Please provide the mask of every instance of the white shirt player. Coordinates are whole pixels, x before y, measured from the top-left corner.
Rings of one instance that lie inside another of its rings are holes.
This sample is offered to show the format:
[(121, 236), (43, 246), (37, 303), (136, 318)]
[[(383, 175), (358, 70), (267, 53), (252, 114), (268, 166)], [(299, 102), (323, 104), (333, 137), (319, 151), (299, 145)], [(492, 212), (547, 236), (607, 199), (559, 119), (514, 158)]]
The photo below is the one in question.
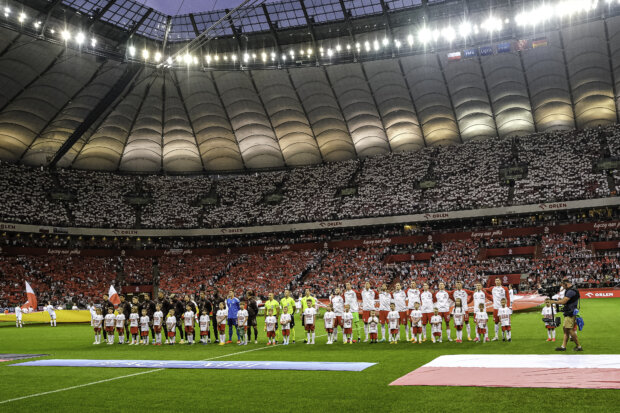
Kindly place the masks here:
[(382, 311), (390, 311), (390, 305), (392, 301), (392, 294), (389, 292), (381, 292), (379, 295), (379, 310)]
[(454, 302), (455, 300), (460, 298), (461, 300), (461, 304), (463, 308), (463, 309), (466, 313), (468, 310), (468, 292), (462, 289), (460, 290), (454, 290), (453, 294)]
[(205, 314), (200, 315), (199, 320), (199, 325), (200, 331), (208, 331), (209, 329), (209, 324), (210, 320), (209, 315), (205, 313)]
[(138, 327), (139, 321), (140, 316), (136, 313), (131, 313), (129, 319), (130, 323), (130, 327)]
[(92, 320), (94, 329), (95, 328), (101, 328), (103, 320), (103, 316), (98, 314), (95, 314), (95, 316), (93, 316), (93, 320)]
[(442, 330), (442, 317), (439, 315), (433, 315), (430, 320), (431, 326), (431, 332), (434, 333), (440, 333)]
[(438, 309), (440, 313), (445, 312), (449, 312), (450, 308), (450, 299), (449, 294), (447, 291), (443, 290), (438, 290), (435, 295), (437, 306)]
[(288, 313), (282, 313), (280, 317), (280, 323), (282, 330), (290, 330), (291, 326), (290, 328), (291, 315)]
[(510, 305), (508, 306), (512, 309), (513, 302), (514, 292), (512, 288), (510, 288), (509, 291)]
[(481, 328), (487, 328), (488, 314), (484, 311), (479, 311), (475, 313), (475, 319), (478, 327)]
[(379, 321), (378, 317), (374, 316), (375, 317), (371, 317), (368, 319), (368, 323), (369, 333), (373, 334), (377, 334), (378, 333), (378, 329)]
[(357, 293), (353, 290), (349, 290), (344, 292), (344, 301), (345, 305), (348, 304), (352, 313), (356, 313), (359, 312), (359, 308), (358, 304)]
[(407, 296), (405, 292), (401, 290), (393, 292), (393, 301), (395, 305), (395, 311), (399, 312), (403, 312), (407, 310), (406, 300)]
[(227, 321), (228, 312), (226, 309), (222, 309), (217, 311), (216, 316), (218, 319), (220, 318), (223, 320), (218, 323), (221, 325), (226, 325)]
[(143, 316), (141, 317), (140, 318), (140, 330), (144, 332), (145, 331), (149, 331), (149, 324), (150, 318), (147, 316)]
[(420, 294), (421, 306), (420, 310), (424, 313), (432, 313), (433, 311), (433, 296), (432, 292), (428, 291), (424, 291)]
[(492, 288), (493, 304), (493, 308), (496, 309), (500, 309), (501, 307), (501, 300), (504, 298), (508, 300), (509, 296), (506, 291), (507, 289), (504, 287), (498, 286), (500, 287), (496, 286)]
[(333, 311), (329, 311), (325, 313), (323, 317), (324, 321), (324, 325), (325, 329), (335, 328), (334, 327), (334, 323), (336, 315)]
[(244, 309), (245, 310), (239, 310), (237, 314), (237, 323), (239, 327), (246, 327), (249, 315), (248, 316), (248, 311)]
[(125, 315), (121, 312), (115, 317), (116, 325), (117, 328), (124, 328), (125, 324)]
[(477, 313), (479, 310), (479, 304), (483, 304), (486, 311), (486, 294), (485, 292), (481, 290), (482, 291), (475, 291), (473, 294), (473, 298), (474, 308)]
[(194, 319), (195, 315), (193, 311), (186, 311), (183, 316), (184, 320), (184, 325), (187, 326), (193, 326), (194, 324)]
[(168, 331), (174, 331), (176, 327), (176, 317), (174, 316), (169, 316), (166, 320), (166, 324)]
[(163, 312), (161, 311), (156, 311), (153, 315), (153, 325), (156, 326), (162, 326), (163, 318)]
[(96, 313), (96, 308), (93, 306), (89, 306), (86, 308), (90, 311), (91, 319), (91, 326), (95, 325), (93, 323), (94, 318), (97, 314)]
[(510, 317), (511, 319), (512, 310), (508, 307), (503, 307), (499, 309), (498, 310), (498, 315), (500, 319), (501, 325), (502, 326), (510, 326), (511, 322)]
[(344, 300), (342, 296), (340, 295), (335, 295), (331, 297), (331, 302), (334, 313), (338, 316), (342, 316), (344, 312)]
[(275, 331), (276, 321), (277, 323), (276, 317), (274, 316), (267, 316), (265, 319), (265, 325), (266, 329), (268, 332)]
[(115, 315), (113, 314), (106, 314), (106, 315), (104, 319), (105, 327), (114, 327), (115, 325)]
[(52, 320), (56, 319), (56, 314), (53, 306), (50, 304), (45, 307), (45, 310), (49, 313), (50, 317)]
[[(422, 311), (418, 309), (418, 310), (413, 309), (415, 310), (412, 310), (410, 315), (412, 327), (422, 327)], [(416, 320), (418, 321), (413, 321)]]
[(17, 306), (15, 308), (15, 313), (17, 320), (22, 320), (22, 312), (21, 307)]
[(464, 308), (460, 307), (455, 307), (452, 312), (452, 316), (454, 321), (454, 325), (457, 326), (462, 326), (464, 323), (464, 319), (466, 311)]
[(367, 290), (365, 289), (361, 291), (362, 301), (362, 307), (364, 311), (368, 311), (375, 310), (376, 291), (375, 291), (371, 289)]
[(410, 288), (406, 291), (408, 303), (408, 309), (412, 310), (415, 308), (414, 304), (417, 303), (415, 302), (420, 303), (420, 292), (421, 291), (416, 288)]
[(387, 316), (388, 321), (389, 325), (389, 329), (398, 329), (399, 327), (399, 322), (400, 316), (398, 311), (390, 311)]
[(315, 322), (316, 309), (310, 307), (305, 309), (303, 314), (305, 323), (305, 325), (313, 325)]
[(343, 328), (348, 329), (352, 328), (353, 314), (350, 312), (344, 312), (342, 318), (343, 324)]

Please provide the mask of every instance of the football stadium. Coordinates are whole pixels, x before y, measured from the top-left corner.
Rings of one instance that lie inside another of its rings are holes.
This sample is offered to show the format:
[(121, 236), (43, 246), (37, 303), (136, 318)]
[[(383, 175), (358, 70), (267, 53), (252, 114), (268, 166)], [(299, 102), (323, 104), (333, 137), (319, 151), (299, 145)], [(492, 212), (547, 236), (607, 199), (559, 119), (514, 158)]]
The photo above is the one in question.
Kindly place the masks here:
[(620, 399), (620, 0), (0, 0), (0, 412), (147, 411), (370, 411), (546, 411), (615, 411)]

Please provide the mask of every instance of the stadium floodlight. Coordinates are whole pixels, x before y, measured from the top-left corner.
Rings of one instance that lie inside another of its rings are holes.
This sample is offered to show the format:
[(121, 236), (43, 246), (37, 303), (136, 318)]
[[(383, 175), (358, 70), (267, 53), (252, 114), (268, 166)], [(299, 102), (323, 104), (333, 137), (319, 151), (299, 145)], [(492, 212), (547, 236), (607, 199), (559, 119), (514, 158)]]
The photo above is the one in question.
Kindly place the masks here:
[(134, 46), (129, 46), (128, 51), (131, 57), (135, 56), (135, 54), (136, 50)]
[(388, 46), (389, 42), (388, 38), (386, 38), (388, 37), (384, 38), (382, 42), (384, 47)]
[(398, 50), (401, 46), (401, 43), (397, 38), (395, 41), (395, 46)]
[(61, 33), (61, 37), (64, 41), (68, 41), (70, 39), (71, 35), (69, 31), (67, 30), (63, 30)]
[(195, 56), (193, 56), (192, 59), (192, 63), (194, 64), (198, 64), (198, 58)]
[(214, 55), (214, 59), (217, 63), (219, 60), (219, 55), (217, 54)]
[(246, 64), (248, 62), (250, 57), (248, 53), (245, 53), (243, 56), (243, 60)]
[(206, 63), (209, 64), (210, 64), (212, 59), (210, 55), (208, 53), (205, 57)]
[(55, 33), (55, 30), (54, 29), (50, 29), (50, 33), (53, 34)]
[(470, 35), (472, 31), (472, 27), (470, 23), (468, 22), (462, 22), (459, 26), (459, 34), (461, 37), (466, 38)]
[(352, 45), (348, 44), (346, 46), (347, 51), (350, 51), (351, 50), (351, 46)]
[(291, 49), (289, 53), (291, 57), (291, 59), (294, 59), (295, 55), (294, 50)]
[(378, 51), (380, 48), (379, 42), (376, 40), (374, 40), (373, 45), (375, 51)]
[(430, 29), (426, 28), (422, 28), (418, 33), (418, 39), (424, 46), (432, 40), (432, 33)]
[(331, 48), (330, 47), (327, 51), (328, 58), (329, 57), (331, 58), (333, 54), (333, 52)]
[(184, 60), (187, 65), (189, 65), (191, 64), (193, 60), (191, 55), (188, 53), (187, 52), (184, 56)]
[(236, 62), (237, 58), (237, 57), (234, 53), (231, 57), (231, 58), (233, 62)]
[(254, 52), (252, 55), (252, 59), (255, 60), (257, 56), (256, 55)]
[(302, 48), (299, 53), (301, 54), (299, 55), (303, 57), (305, 52), (304, 51)]
[(18, 17), (18, 21), (21, 23), (25, 21), (27, 17), (25, 13), (21, 12), (23, 13), (20, 13)]
[(224, 55), (223, 58), (224, 61), (228, 61), (228, 56), (226, 55)]
[(5, 17), (8, 17), (9, 16), (11, 11), (9, 7), (5, 7), (4, 9), (4, 13)]
[(308, 48), (307, 51), (308, 56), (311, 56), (313, 52), (314, 51), (310, 48)]
[(84, 33), (80, 32), (79, 31), (76, 35), (75, 40), (78, 45), (80, 45), (84, 42), (85, 38), (85, 37)]
[(271, 54), (271, 59), (274, 60), (276, 59), (276, 54), (277, 53), (273, 52)]
[(342, 50), (341, 45), (337, 44), (335, 48), (337, 52), (340, 52)]
[(450, 43), (455, 40), (456, 35), (455, 30), (450, 26), (448, 26), (443, 29), (441, 33), (443, 38), (448, 42)]
[(413, 46), (414, 42), (414, 39), (413, 35), (409, 34), (407, 37), (407, 41), (410, 47)]
[(261, 58), (263, 62), (266, 62), (267, 58), (267, 54), (263, 52), (262, 54), (261, 52)]
[(179, 55), (176, 56), (176, 59), (178, 63), (181, 63), (183, 60), (183, 56), (179, 54)]
[(95, 48), (97, 44), (97, 39), (93, 37), (92, 39), (91, 37), (91, 41), (90, 43), (92, 48)]
[(441, 33), (438, 29), (436, 29), (432, 31), (432, 36), (434, 41), (437, 42), (439, 40)]
[(284, 55), (283, 53), (282, 57), (282, 61), (286, 61), (287, 58), (285, 53)]
[(150, 54), (148, 50), (147, 49), (143, 49), (141, 54), (143, 59), (147, 60), (148, 59)]
[(502, 30), (503, 24), (501, 19), (491, 16), (488, 19), (483, 22), (483, 25), (486, 30), (490, 33)]
[(367, 41), (365, 41), (364, 46), (366, 50), (366, 51), (370, 51), (371, 50), (371, 46), (369, 42)]
[(162, 56), (160, 52), (156, 52), (154, 58), (155, 62), (157, 62), (157, 63), (161, 61)]
[(361, 49), (361, 45), (358, 41), (358, 43), (355, 44), (357, 45), (355, 45), (357, 50), (359, 51)]
[(41, 22), (40, 21), (36, 21), (34, 24), (34, 27), (38, 29), (41, 25)]

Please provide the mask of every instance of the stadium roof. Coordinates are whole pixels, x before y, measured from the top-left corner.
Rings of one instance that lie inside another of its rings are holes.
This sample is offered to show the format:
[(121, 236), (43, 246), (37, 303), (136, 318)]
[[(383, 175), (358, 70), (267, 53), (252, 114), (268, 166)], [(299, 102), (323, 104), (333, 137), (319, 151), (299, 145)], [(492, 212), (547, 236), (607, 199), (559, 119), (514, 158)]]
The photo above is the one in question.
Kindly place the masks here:
[[(495, 18), (501, 28), (489, 28), (488, 11), (482, 15), (487, 32), (455, 41), (447, 23), (429, 24), (417, 29), (414, 41), (410, 28), (386, 25), (360, 33), (338, 34), (322, 43), (316, 35), (310, 42), (271, 52), (276, 62), (268, 63), (267, 48), (215, 54), (202, 45), (186, 64), (165, 65), (151, 61), (174, 53), (175, 48), (132, 42), (128, 31), (78, 31), (85, 23), (70, 17), (64, 29), (43, 19), (54, 14), (53, 2), (38, 12), (25, 8), (19, 15), (13, 3), (0, 34), (0, 159), (32, 165), (55, 165), (78, 168), (146, 172), (192, 172), (273, 168), (328, 162), (444, 144), (454, 144), (476, 139), (501, 138), (551, 130), (589, 127), (618, 122), (617, 100), (620, 71), (620, 20), (616, 3), (571, 15), (571, 21), (547, 21), (541, 28), (528, 28)], [(536, 15), (518, 15), (513, 19), (535, 19)]]

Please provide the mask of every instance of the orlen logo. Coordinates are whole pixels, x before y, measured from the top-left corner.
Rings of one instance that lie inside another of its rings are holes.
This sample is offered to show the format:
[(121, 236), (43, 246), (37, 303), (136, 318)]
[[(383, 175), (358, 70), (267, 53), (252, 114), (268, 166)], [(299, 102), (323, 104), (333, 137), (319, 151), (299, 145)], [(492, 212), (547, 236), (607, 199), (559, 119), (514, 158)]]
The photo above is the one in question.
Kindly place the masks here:
[(319, 225), (321, 227), (339, 227), (343, 225), (344, 224), (340, 221), (337, 221), (333, 222), (320, 222)]
[(243, 229), (241, 228), (223, 228), (222, 230), (221, 228), (221, 233), (228, 234), (243, 233)]
[(449, 218), (449, 213), (445, 212), (443, 213), (426, 213), (423, 215), (425, 219), (434, 219), (445, 218)]
[(605, 297), (613, 297), (615, 293), (611, 292), (599, 292), (595, 293), (589, 292), (585, 294), (588, 298)]
[(0, 230), (12, 230), (16, 229), (16, 226), (11, 224), (0, 224)]
[(116, 235), (137, 235), (139, 231), (135, 230), (122, 230), (114, 229), (112, 232)]
[(550, 204), (539, 204), (539, 208), (542, 210), (549, 209), (556, 209), (567, 208), (567, 204), (565, 203), (552, 203)]

